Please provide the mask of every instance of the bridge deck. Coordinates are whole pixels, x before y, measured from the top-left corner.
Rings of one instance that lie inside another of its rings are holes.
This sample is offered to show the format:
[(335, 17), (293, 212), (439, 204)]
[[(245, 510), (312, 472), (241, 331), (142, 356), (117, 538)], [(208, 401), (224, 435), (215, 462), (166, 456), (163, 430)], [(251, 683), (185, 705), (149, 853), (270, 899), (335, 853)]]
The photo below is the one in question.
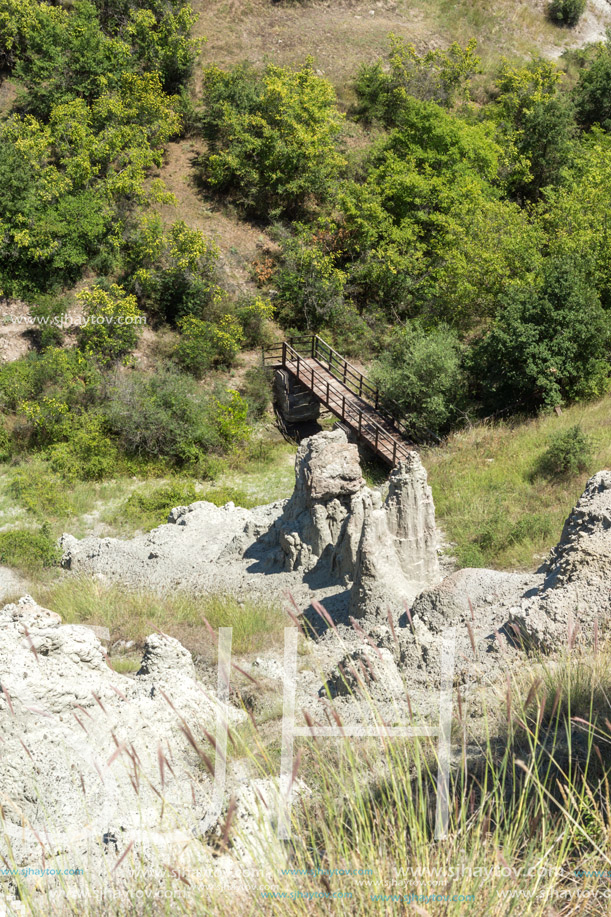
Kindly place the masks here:
[(315, 337), (304, 346), (286, 342), (264, 349), (263, 357), (265, 365), (273, 365), (285, 368), (328, 409), (347, 425), (382, 459), (392, 467), (405, 458), (414, 447), (398, 422), (386, 411), (380, 407), (377, 389), (358, 371), (319, 338)]

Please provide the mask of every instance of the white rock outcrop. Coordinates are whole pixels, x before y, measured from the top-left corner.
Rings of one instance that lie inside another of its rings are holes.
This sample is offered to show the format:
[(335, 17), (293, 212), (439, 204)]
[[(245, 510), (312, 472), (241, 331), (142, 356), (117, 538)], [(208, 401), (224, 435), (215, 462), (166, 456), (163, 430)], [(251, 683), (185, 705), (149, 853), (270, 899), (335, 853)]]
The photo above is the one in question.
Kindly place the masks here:
[(290, 499), (251, 510), (242, 509), (230, 503), (221, 508), (204, 501), (172, 510), (167, 524), (129, 540), (90, 537), (79, 541), (68, 534), (62, 538), (63, 566), (71, 571), (96, 575), (165, 592), (179, 588), (199, 592), (258, 593), (268, 598), (290, 593), (306, 607), (315, 581), (318, 599), (344, 592), (343, 608), (358, 617), (374, 614), (389, 600), (398, 611), (423, 588), (440, 580), (433, 500), (422, 463), (415, 452), (391, 474), (385, 501), (380, 489), (369, 488), (363, 478), (357, 445), (349, 442), (344, 431), (338, 428), (303, 440), (295, 459), (295, 489)]
[(596, 626), (601, 633), (609, 630), (611, 623), (611, 471), (601, 471), (590, 478), (582, 495), (566, 521), (559, 541), (541, 570), (545, 577), (535, 595), (524, 596), (511, 613), (511, 621), (520, 631), (527, 642), (545, 650), (572, 642), (578, 638), (592, 642)]
[[(0, 776), (3, 816), (2, 853), (20, 867), (70, 851), (91, 864), (90, 881), (95, 881), (96, 869), (102, 874), (104, 856), (110, 847), (125, 849), (131, 840), (141, 852), (153, 841), (156, 846), (188, 840), (210, 804), (210, 782), (186, 733), (202, 743), (205, 730), (214, 731), (219, 703), (196, 680), (191, 655), (175, 640), (159, 633), (148, 638), (139, 675), (132, 679), (112, 671), (96, 634), (86, 627), (62, 624), (59, 615), (38, 606), (30, 596), (0, 609), (0, 730), (2, 749)], [(228, 723), (236, 723), (246, 715), (231, 706), (221, 706)]]

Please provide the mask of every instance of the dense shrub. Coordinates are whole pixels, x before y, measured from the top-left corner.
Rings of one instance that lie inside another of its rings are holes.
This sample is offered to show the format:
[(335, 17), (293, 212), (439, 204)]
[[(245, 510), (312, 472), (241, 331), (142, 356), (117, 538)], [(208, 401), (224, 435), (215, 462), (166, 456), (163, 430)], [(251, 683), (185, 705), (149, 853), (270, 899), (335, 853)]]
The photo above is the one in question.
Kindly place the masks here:
[(125, 261), (126, 265), (126, 284), (135, 294), (142, 308), (155, 318), (174, 324), (182, 318), (191, 315), (203, 319), (211, 317), (222, 295), (217, 276), (218, 247), (200, 232), (190, 228), (182, 221), (176, 221), (164, 232), (159, 215), (143, 215), (127, 234)]
[(143, 326), (144, 318), (138, 307), (134, 296), (126, 294), (122, 288), (114, 283), (108, 291), (99, 287), (80, 293), (79, 300), (84, 305), (85, 324), (79, 329), (79, 345), (86, 354), (107, 362), (112, 362), (128, 354), (134, 349)]
[(100, 480), (111, 476), (116, 472), (118, 464), (118, 451), (115, 444), (106, 433), (103, 416), (85, 413), (72, 416), (70, 422), (65, 425), (64, 431), (65, 441), (53, 444), (48, 451), (51, 468), (65, 479), (72, 480), (80, 479), (89, 480)]
[(308, 199), (325, 197), (343, 162), (336, 148), (341, 126), (341, 117), (335, 106), (334, 91), (329, 81), (317, 76), (310, 63), (298, 72), (269, 64), (261, 76), (245, 65), (226, 73), (215, 66), (204, 70), (203, 89), (202, 129), (210, 150), (202, 157), (202, 175), (209, 186), (219, 192), (231, 193), (242, 207), (251, 214), (265, 218), (283, 214), (293, 214), (304, 207)]
[(60, 551), (45, 526), (37, 532), (27, 529), (15, 529), (0, 533), (0, 563), (31, 573), (44, 567), (48, 567), (58, 563), (60, 559)]
[(611, 332), (608, 314), (602, 309), (599, 298), (590, 284), (582, 262), (567, 258), (549, 258), (540, 281), (529, 287), (514, 289), (505, 296), (495, 323), (474, 347), (470, 356), (471, 373), (483, 405), (487, 411), (510, 410), (535, 411), (578, 399), (602, 394), (608, 387)]
[(560, 478), (570, 476), (586, 470), (592, 461), (592, 446), (590, 438), (583, 431), (578, 424), (553, 436), (550, 444), (537, 463), (537, 472), (549, 478)]
[(232, 366), (244, 340), (241, 324), (235, 315), (227, 314), (219, 318), (216, 323), (204, 321), (193, 316), (186, 316), (178, 322), (180, 337), (174, 352), (175, 361), (185, 370), (197, 378), (202, 378), (205, 372), (213, 365)]
[(4, 422), (0, 421), (0, 462), (5, 462), (9, 460), (12, 454), (13, 448), (13, 444), (11, 436)]
[(548, 15), (551, 21), (557, 24), (572, 27), (578, 23), (585, 10), (587, 4), (587, 0), (551, 0), (548, 6)]
[(246, 401), (237, 391), (229, 389), (213, 401), (213, 413), (215, 424), (226, 451), (233, 451), (250, 437), (251, 429), (248, 422), (248, 405)]
[(109, 386), (104, 410), (106, 414), (110, 432), (126, 454), (154, 458), (164, 458), (176, 464), (197, 466), (200, 474), (206, 476), (214, 466), (207, 453), (223, 454), (248, 436), (249, 428), (246, 421), (247, 405), (235, 392), (204, 393), (190, 377), (169, 368), (152, 375), (134, 371), (126, 375), (117, 375)]
[(241, 325), (237, 317), (228, 312), (213, 323), (206, 323), (205, 338), (208, 343), (213, 362), (226, 366), (232, 365), (244, 341), (244, 337)]
[(286, 326), (296, 326), (317, 332), (325, 323), (331, 323), (336, 313), (343, 304), (346, 273), (337, 267), (337, 258), (333, 253), (325, 252), (315, 238), (310, 240), (305, 232), (283, 240), (280, 265), (274, 276), (274, 284), (277, 291), (276, 302), (280, 321)]
[(585, 128), (591, 128), (597, 123), (607, 130), (611, 127), (611, 31), (608, 31), (606, 43), (598, 47), (594, 59), (590, 65), (581, 71), (574, 93), (578, 122)]
[(254, 347), (271, 343), (272, 339), (272, 320), (274, 313), (274, 307), (270, 300), (260, 295), (237, 306), (236, 314), (242, 326), (245, 346)]
[(81, 352), (75, 349), (52, 348), (39, 355), (28, 355), (23, 361), (28, 383), (31, 387), (30, 394), (35, 395), (45, 392), (62, 395), (65, 401), (72, 406), (87, 404), (93, 398), (101, 379), (101, 371), (97, 362), (88, 358)]
[(43, 294), (35, 304), (30, 305), (30, 314), (36, 319), (35, 342), (37, 349), (41, 351), (54, 347), (58, 347), (62, 345), (64, 338), (64, 332), (67, 321), (65, 317), (70, 308), (68, 297), (58, 297), (54, 295)]
[(477, 43), (474, 39), (464, 48), (454, 42), (448, 50), (431, 50), (422, 55), (417, 54), (416, 47), (391, 34), (388, 61), (362, 65), (357, 77), (355, 88), (359, 103), (358, 114), (366, 121), (378, 120), (389, 126), (397, 125), (401, 122), (404, 106), (408, 95), (424, 101), (433, 101), (450, 109), (456, 102), (468, 99), (470, 82), (473, 76), (480, 71), (480, 62), (475, 53)]
[(193, 316), (187, 316), (179, 321), (180, 336), (173, 352), (173, 356), (177, 364), (185, 371), (200, 380), (212, 364), (212, 356), (206, 334), (208, 323)]
[(64, 517), (71, 514), (72, 509), (70, 495), (65, 482), (58, 474), (50, 473), (48, 469), (42, 462), (36, 461), (22, 462), (19, 467), (13, 471), (7, 491), (20, 504), (38, 518), (43, 519), (52, 519)]
[(392, 402), (392, 412), (398, 406), (401, 416), (414, 438), (423, 440), (446, 433), (459, 415), (459, 404), (464, 398), (464, 377), (461, 365), (461, 347), (456, 333), (443, 325), (427, 331), (417, 323), (412, 323), (396, 330), (386, 350), (375, 365), (373, 376), (381, 391), (383, 401)]

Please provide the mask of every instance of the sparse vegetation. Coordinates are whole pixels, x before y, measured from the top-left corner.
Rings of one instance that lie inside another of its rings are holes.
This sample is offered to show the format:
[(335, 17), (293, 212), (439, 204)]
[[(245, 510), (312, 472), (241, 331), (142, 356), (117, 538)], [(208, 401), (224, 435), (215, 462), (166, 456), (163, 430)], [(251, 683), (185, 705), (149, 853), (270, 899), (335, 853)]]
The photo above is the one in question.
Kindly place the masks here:
[[(608, 409), (609, 398), (583, 406), (575, 406), (559, 416), (552, 414), (524, 422), (495, 422), (475, 425), (450, 437), (442, 447), (427, 450), (424, 459), (432, 486), (438, 520), (448, 539), (455, 544), (453, 550), (462, 566), (493, 567), (499, 569), (533, 569), (556, 542), (565, 520), (581, 493), (588, 476), (611, 465), (611, 440)], [(582, 430), (578, 438), (585, 437), (592, 448), (589, 455), (578, 445), (574, 458), (580, 457), (577, 471), (551, 478), (539, 475), (540, 463), (553, 439), (569, 442), (568, 452), (574, 454), (575, 434), (569, 432), (577, 426)]]

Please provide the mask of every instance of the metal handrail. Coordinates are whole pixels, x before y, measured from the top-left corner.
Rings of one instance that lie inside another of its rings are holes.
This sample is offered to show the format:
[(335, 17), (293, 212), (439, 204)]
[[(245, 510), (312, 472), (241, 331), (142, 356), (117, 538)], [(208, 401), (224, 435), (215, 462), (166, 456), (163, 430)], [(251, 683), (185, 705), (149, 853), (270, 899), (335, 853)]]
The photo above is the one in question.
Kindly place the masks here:
[[(411, 441), (411, 432), (405, 423), (387, 409), (386, 405), (392, 406), (399, 415), (400, 407), (396, 402), (384, 398), (384, 404), (380, 404), (380, 394), (378, 389), (358, 370), (316, 334), (313, 339), (312, 352), (313, 357), (318, 359), (317, 353), (319, 344), (325, 348), (342, 363), (348, 368), (348, 373), (354, 376), (359, 382), (359, 391), (354, 393), (366, 398), (368, 392), (376, 409), (406, 438)], [(346, 378), (340, 378), (334, 371), (330, 360), (325, 360), (328, 364), (330, 373), (349, 387)]]
[[(348, 376), (355, 380), (355, 386), (358, 382), (358, 391), (353, 392), (362, 398), (365, 391), (370, 392), (376, 404), (379, 398), (379, 394), (377, 388), (373, 386), (365, 376), (322, 339), (317, 335), (313, 336), (312, 351), (312, 355), (315, 359), (319, 359), (319, 354), (322, 358), (321, 362), (327, 363), (330, 372), (344, 384), (348, 385)], [(341, 364), (342, 370), (337, 370), (333, 363), (334, 358)], [(328, 351), (329, 356), (325, 357), (323, 353), (323, 348)]]
[[(399, 435), (411, 443), (411, 432), (405, 423), (399, 419), (400, 409), (398, 405), (386, 398), (382, 401), (378, 389), (359, 371), (318, 335), (306, 337), (292, 338), (288, 341), (275, 343), (262, 348), (263, 365), (272, 360), (285, 366), (287, 350), (304, 360), (310, 357), (316, 360), (327, 369), (330, 374), (358, 397), (371, 403), (379, 414), (392, 425)], [(389, 435), (381, 426), (375, 425), (385, 437), (389, 439)], [(298, 353), (303, 349), (303, 354)]]
[[(283, 345), (283, 366), (292, 363), (296, 364), (296, 376), (301, 381), (310, 379), (310, 388), (317, 395), (314, 383), (315, 379), (325, 393), (324, 401), (332, 411), (338, 415), (342, 420), (349, 420), (352, 416), (352, 424), (362, 436), (364, 431), (371, 435), (375, 434), (375, 451), (384, 455), (379, 445), (384, 444), (392, 455), (394, 465), (398, 455), (406, 457), (410, 450), (396, 439), (360, 409), (331, 389), (328, 380), (312, 367), (308, 366), (302, 370), (301, 360), (304, 359), (294, 347), (286, 342)], [(335, 411), (333, 405), (334, 399), (338, 407)], [(372, 445), (368, 435), (367, 440)]]

